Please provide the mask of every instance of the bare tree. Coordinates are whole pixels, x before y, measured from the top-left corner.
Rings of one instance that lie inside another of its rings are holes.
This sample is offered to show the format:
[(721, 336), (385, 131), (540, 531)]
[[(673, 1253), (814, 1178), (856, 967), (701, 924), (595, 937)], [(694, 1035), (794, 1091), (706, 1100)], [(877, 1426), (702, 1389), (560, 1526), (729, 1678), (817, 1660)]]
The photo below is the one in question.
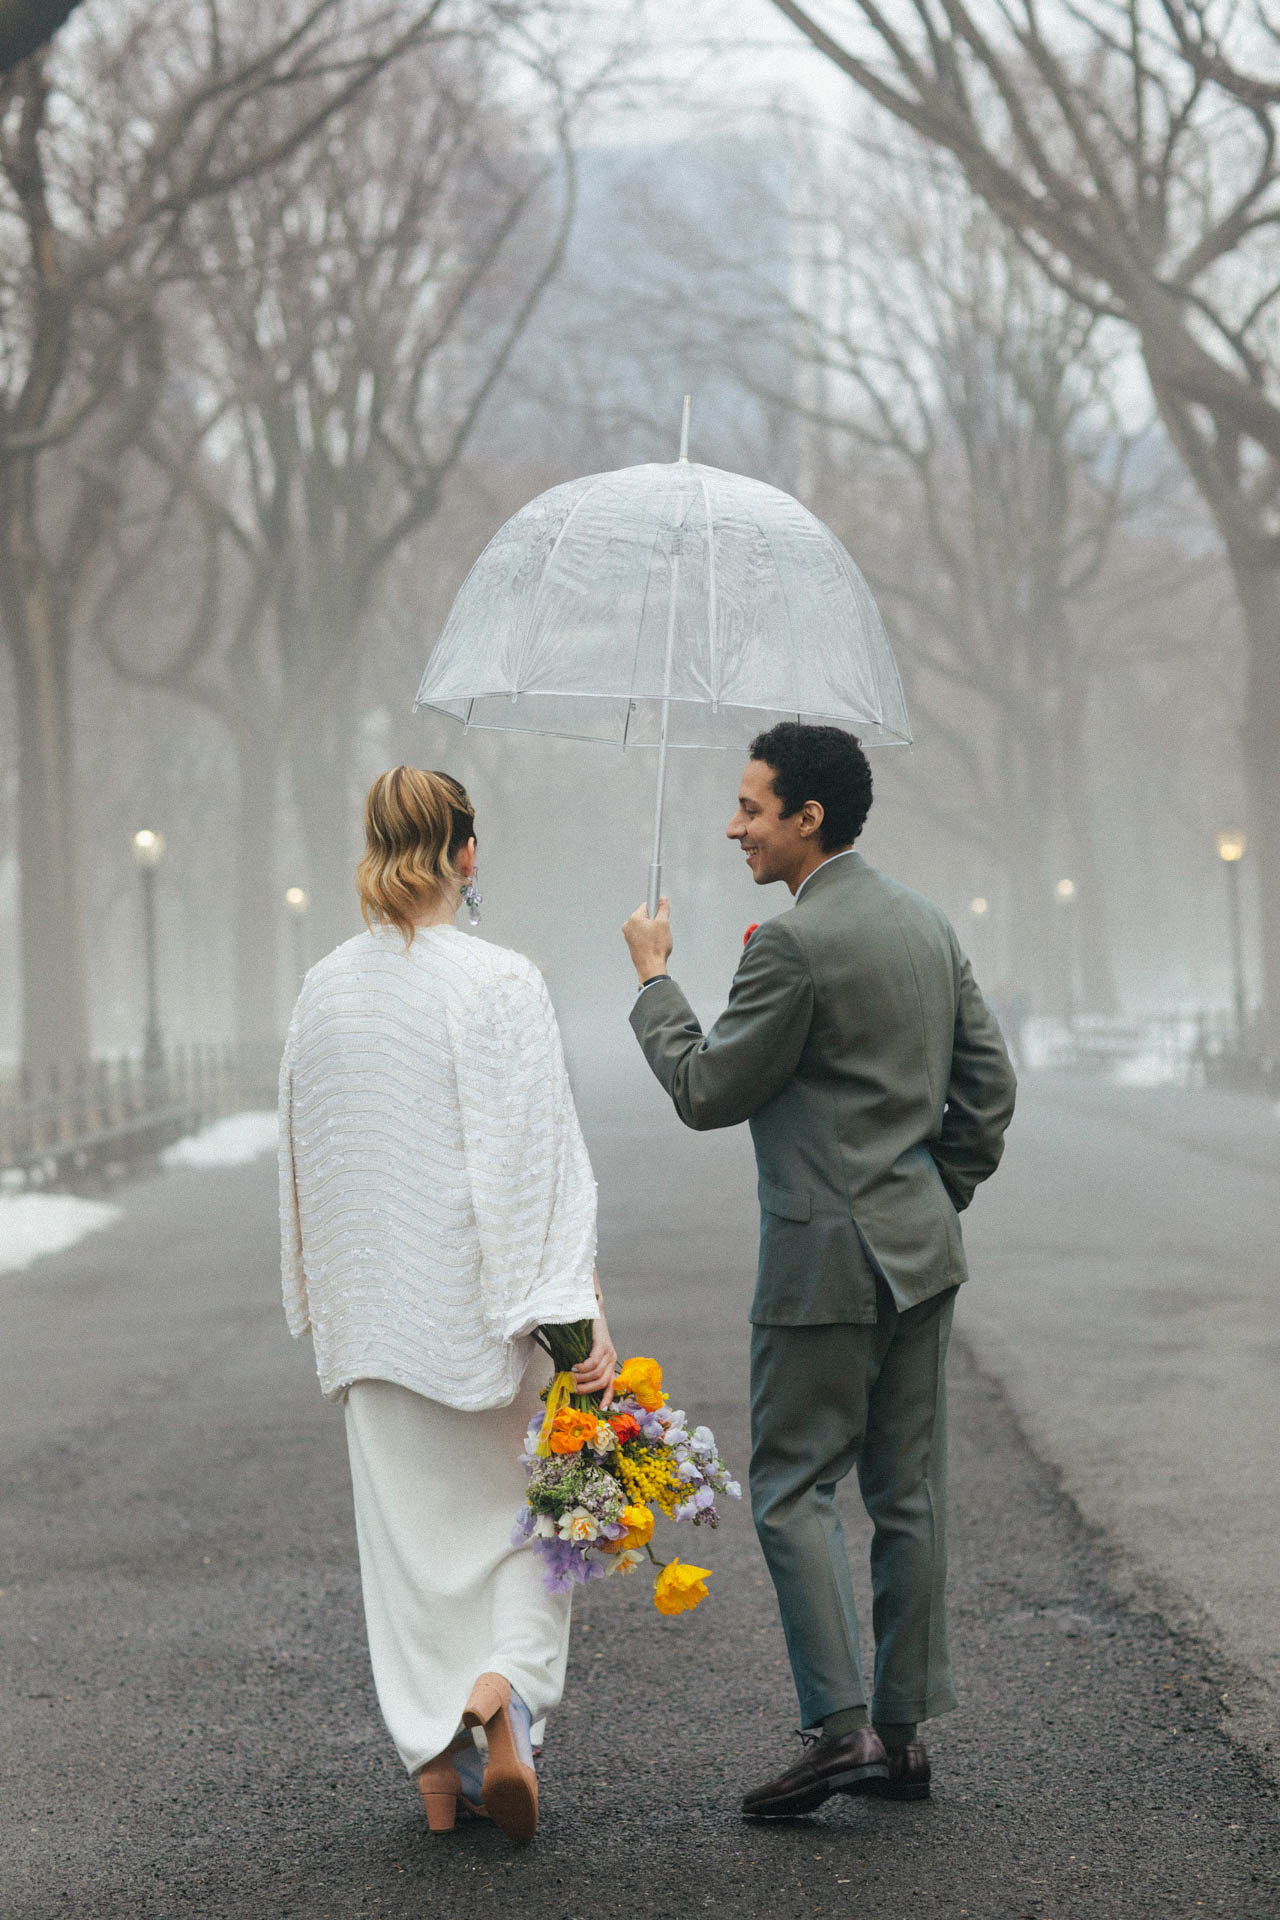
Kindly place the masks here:
[(0, 87), (0, 629), (12, 662), (19, 735), (19, 825), (24, 1056), (31, 1065), (73, 1061), (88, 1050), (70, 763), (69, 667), (79, 611), (108, 537), (122, 510), (121, 464), (148, 431), (165, 386), (165, 296), (193, 209), (215, 201), (286, 162), (402, 53), (450, 30), (443, 0), (408, 9), (350, 0), (302, 0), (264, 14), (229, 0), (155, 7), (138, 2), (101, 18), (87, 15), (59, 38), (52, 55), (29, 58)]
[[(917, 786), (915, 803), (936, 806), (943, 824), (970, 834), (1009, 875), (1014, 971), (1045, 1005), (1059, 998), (1065, 955), (1054, 922), (1053, 880), (1064, 870), (1073, 876), (1084, 994), (1094, 1009), (1112, 1010), (1116, 992), (1092, 801), (1091, 710), (1098, 682), (1118, 668), (1124, 644), (1108, 606), (1111, 567), (1121, 547), (1129, 565), (1170, 463), (1157, 435), (1125, 422), (1114, 398), (1124, 355), (1096, 319), (1050, 287), (995, 221), (940, 170), (898, 155), (890, 191), (840, 202), (822, 223), (822, 253), (796, 334), (802, 410), (823, 432), (815, 482), (837, 524), (858, 516), (858, 546), (898, 644), (919, 733), (944, 749), (952, 771), (948, 790), (935, 796)], [(1187, 580), (1160, 552), (1160, 591), (1168, 595)]]
[[(201, 421), (193, 435), (183, 405), (155, 417), (142, 441), (146, 454), (184, 501), (179, 514), (206, 556), (207, 599), (169, 659), (147, 660), (121, 631), (130, 600), (113, 589), (94, 624), (122, 675), (186, 692), (218, 715), (234, 738), (240, 777), (236, 995), (242, 1033), (261, 1039), (275, 1034), (276, 839), (283, 777), (288, 774), (304, 851), (312, 943), (321, 951), (352, 931), (357, 822), (351, 787), (375, 600), (388, 563), (438, 511), (443, 488), (560, 258), (572, 213), (572, 167), (564, 146), (541, 156), (497, 103), (496, 48), (476, 42), (430, 69), (405, 64), (332, 122), (328, 137), (189, 221), (183, 265), (189, 350), (185, 386)], [(139, 580), (155, 562), (140, 551), (131, 570)]]
[(1242, 741), (1261, 888), (1265, 1016), (1273, 1040), (1280, 1039), (1280, 386), (1275, 243), (1280, 204), (1276, 117), (1280, 80), (1256, 64), (1275, 57), (1276, 35), (1261, 7), (1185, 0), (1079, 0), (1049, 11), (1028, 0), (985, 8), (975, 0), (915, 0), (901, 13), (887, 13), (876, 0), (848, 0), (849, 31), (838, 36), (797, 0), (772, 0), (818, 50), (887, 111), (957, 159), (970, 186), (1014, 233), (1051, 279), (1091, 312), (1121, 319), (1134, 329), (1160, 412), (1210, 511), (1228, 556), (1250, 652)]

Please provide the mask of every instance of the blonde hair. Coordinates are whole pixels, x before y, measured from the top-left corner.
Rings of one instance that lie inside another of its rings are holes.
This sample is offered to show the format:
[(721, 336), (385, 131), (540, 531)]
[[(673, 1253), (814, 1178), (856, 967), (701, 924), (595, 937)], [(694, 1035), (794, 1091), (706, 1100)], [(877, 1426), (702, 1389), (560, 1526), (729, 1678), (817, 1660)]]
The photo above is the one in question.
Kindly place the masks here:
[(435, 898), (459, 882), (454, 862), (474, 833), (474, 808), (463, 786), (448, 774), (401, 766), (379, 775), (370, 787), (365, 804), (366, 850), (357, 870), (357, 885), (365, 924), (391, 924), (404, 933), (406, 946), (412, 943), (416, 920)]

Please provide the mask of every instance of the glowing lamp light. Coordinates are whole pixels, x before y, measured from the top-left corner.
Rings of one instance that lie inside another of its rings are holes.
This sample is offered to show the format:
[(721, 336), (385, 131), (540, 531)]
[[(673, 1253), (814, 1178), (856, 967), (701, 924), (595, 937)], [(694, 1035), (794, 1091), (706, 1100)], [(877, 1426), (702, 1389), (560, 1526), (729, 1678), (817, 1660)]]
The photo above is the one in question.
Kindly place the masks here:
[(1076, 894), (1076, 885), (1073, 879), (1065, 877), (1056, 882), (1055, 893), (1059, 901), (1066, 903), (1072, 901)]
[(989, 902), (985, 897), (977, 896), (970, 901), (969, 911), (976, 918), (983, 918), (989, 912)]
[(1216, 844), (1219, 857), (1228, 864), (1234, 864), (1242, 859), (1247, 845), (1245, 833), (1237, 831), (1219, 832), (1216, 837)]
[(300, 917), (306, 913), (308, 908), (308, 896), (303, 888), (296, 886), (291, 886), (286, 891), (284, 897), (286, 906), (291, 913)]
[(164, 855), (165, 843), (163, 834), (149, 829), (141, 829), (132, 836), (132, 847), (135, 860), (140, 868), (153, 869), (159, 865)]

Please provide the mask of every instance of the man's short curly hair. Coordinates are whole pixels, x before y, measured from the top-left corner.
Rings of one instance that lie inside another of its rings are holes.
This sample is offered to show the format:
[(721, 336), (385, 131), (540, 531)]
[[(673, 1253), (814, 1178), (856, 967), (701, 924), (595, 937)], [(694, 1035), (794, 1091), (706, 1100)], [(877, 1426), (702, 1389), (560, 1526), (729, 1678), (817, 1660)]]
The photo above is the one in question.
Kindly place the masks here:
[(782, 804), (781, 816), (792, 817), (810, 799), (824, 808), (818, 839), (824, 853), (848, 846), (860, 836), (872, 803), (872, 780), (870, 764), (857, 738), (839, 728), (785, 721), (758, 735), (749, 747), (751, 757), (768, 765), (773, 773), (772, 785)]

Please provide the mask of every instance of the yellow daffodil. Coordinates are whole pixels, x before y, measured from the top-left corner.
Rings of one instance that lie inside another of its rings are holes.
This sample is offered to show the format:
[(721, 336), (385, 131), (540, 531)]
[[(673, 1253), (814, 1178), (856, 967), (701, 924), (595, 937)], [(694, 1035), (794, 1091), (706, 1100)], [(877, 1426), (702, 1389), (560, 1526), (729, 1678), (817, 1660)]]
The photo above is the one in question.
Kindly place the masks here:
[(655, 1359), (644, 1357), (632, 1357), (624, 1363), (615, 1381), (615, 1393), (632, 1397), (647, 1411), (653, 1411), (663, 1404), (666, 1396), (662, 1393), (662, 1368)]
[(628, 1531), (620, 1543), (622, 1550), (644, 1547), (652, 1537), (655, 1523), (652, 1511), (645, 1505), (627, 1505), (619, 1516), (620, 1523), (626, 1526)]
[(694, 1608), (707, 1596), (706, 1580), (710, 1577), (711, 1570), (688, 1565), (675, 1559), (661, 1571), (655, 1584), (654, 1605), (659, 1612), (668, 1615), (675, 1615)]

